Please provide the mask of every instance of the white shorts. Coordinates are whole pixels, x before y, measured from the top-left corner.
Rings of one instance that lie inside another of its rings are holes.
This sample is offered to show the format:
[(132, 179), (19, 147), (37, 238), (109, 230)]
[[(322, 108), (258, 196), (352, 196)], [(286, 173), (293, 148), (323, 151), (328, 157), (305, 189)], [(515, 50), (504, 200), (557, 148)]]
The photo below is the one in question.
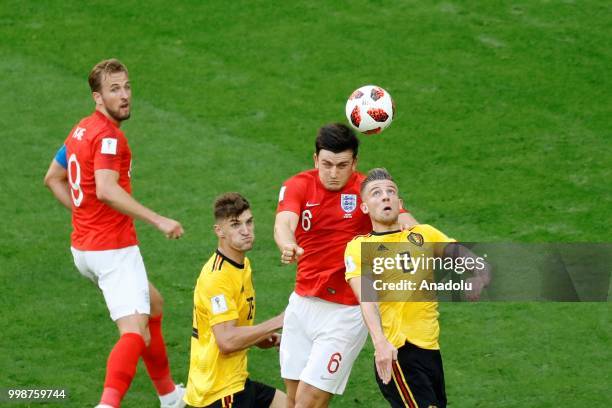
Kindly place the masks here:
[(285, 379), (300, 380), (321, 390), (334, 394), (342, 394), (346, 386), (353, 364), (366, 341), (368, 332), (363, 320), (359, 306), (350, 306), (333, 303), (314, 297), (305, 297), (292, 293), (289, 300), (289, 304), (285, 311), (283, 331), (280, 348), (281, 377)]
[(99, 251), (81, 251), (71, 247), (75, 264), (81, 274), (96, 283), (102, 292), (112, 320), (115, 321), (119, 318), (134, 314), (150, 314), (150, 305), (148, 280), (144, 264), (138, 246), (131, 246), (122, 249)]

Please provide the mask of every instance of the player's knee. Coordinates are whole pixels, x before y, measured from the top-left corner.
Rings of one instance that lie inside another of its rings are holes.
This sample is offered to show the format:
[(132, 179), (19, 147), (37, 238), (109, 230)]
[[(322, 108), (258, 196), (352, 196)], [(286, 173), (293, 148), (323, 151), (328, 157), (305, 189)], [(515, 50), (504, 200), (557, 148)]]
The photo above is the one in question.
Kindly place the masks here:
[(151, 340), (151, 336), (148, 328), (146, 328), (141, 335), (142, 336), (146, 347), (148, 347), (150, 344)]
[(163, 312), (164, 299), (163, 298), (159, 292), (155, 290), (156, 291), (151, 291), (150, 305), (151, 311), (151, 316), (158, 316), (162, 314)]
[(320, 408), (327, 407), (330, 399), (331, 395), (323, 391), (316, 389), (311, 389), (306, 390), (302, 389), (297, 392), (294, 405), (295, 408)]

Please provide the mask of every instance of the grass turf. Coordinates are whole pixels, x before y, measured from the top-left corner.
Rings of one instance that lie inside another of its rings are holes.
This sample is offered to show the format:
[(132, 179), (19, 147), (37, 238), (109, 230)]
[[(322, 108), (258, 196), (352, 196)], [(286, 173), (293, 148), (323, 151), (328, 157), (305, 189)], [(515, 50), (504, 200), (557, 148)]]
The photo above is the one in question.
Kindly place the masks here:
[[(379, 136), (362, 138), (360, 169), (384, 165), (394, 174), (415, 217), (465, 241), (610, 241), (611, 167), (610, 98), (610, 6), (606, 1), (471, 2), (234, 2), (223, 4), (148, 2), (28, 2), (4, 1), (0, 10), (0, 123), (2, 134), (0, 205), (4, 228), (0, 238), (1, 328), (0, 386), (66, 386), (72, 394), (65, 406), (93, 406), (99, 397), (107, 353), (117, 337), (98, 292), (74, 270), (69, 253), (69, 216), (42, 187), (42, 178), (52, 156), (74, 123), (93, 109), (86, 82), (87, 72), (97, 60), (116, 55), (128, 65), (134, 89), (133, 117), (124, 127), (134, 154), (133, 184), (136, 198), (161, 213), (179, 219), (188, 230), (184, 239), (170, 243), (150, 227), (138, 224), (141, 247), (150, 277), (165, 297), (165, 332), (175, 379), (186, 381), (191, 326), (192, 288), (201, 265), (215, 248), (210, 212), (212, 198), (223, 191), (241, 191), (251, 200), (257, 222), (258, 243), (251, 254), (260, 321), (283, 309), (292, 287), (293, 268), (280, 267), (271, 234), (278, 187), (286, 177), (310, 166), (314, 133), (323, 122), (343, 121), (344, 99), (358, 86), (373, 82), (387, 88), (396, 100), (399, 115), (392, 127)], [(593, 406), (609, 406), (610, 304), (505, 304), (441, 304), (442, 343), (449, 400), (454, 407), (553, 407), (570, 402)], [(333, 406), (385, 406), (373, 379), (370, 344), (359, 358), (345, 395), (334, 399)], [(281, 387), (276, 353), (254, 350), (250, 354), (251, 377)], [(156, 398), (142, 366), (124, 402), (124, 407), (155, 407)]]

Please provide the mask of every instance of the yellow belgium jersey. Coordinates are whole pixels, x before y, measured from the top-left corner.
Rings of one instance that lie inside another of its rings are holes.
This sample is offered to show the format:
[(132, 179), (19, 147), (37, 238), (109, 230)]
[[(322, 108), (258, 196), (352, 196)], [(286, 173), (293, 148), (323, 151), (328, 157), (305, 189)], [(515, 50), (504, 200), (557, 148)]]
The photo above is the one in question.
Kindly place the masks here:
[(219, 350), (211, 326), (228, 321), (237, 320), (237, 326), (248, 326), (253, 324), (255, 313), (255, 292), (252, 284), (250, 262), (246, 257), (244, 265), (238, 264), (217, 251), (204, 266), (197, 281), (194, 294), (193, 331), (192, 335), (190, 365), (185, 401), (190, 405), (196, 407), (206, 406), (223, 397), (243, 390), (248, 375), (247, 368), (247, 349), (224, 355)]
[[(379, 301), (379, 307), (383, 331), (386, 337), (393, 346), (398, 348), (404, 345), (406, 341), (425, 349), (435, 350), (439, 349), (439, 341), (438, 305), (436, 301)], [(445, 243), (454, 241), (430, 225), (421, 224), (404, 231), (393, 231), (385, 233), (377, 233), (373, 232), (367, 235), (358, 236), (348, 243), (345, 252), (345, 263), (347, 267), (345, 277), (347, 281), (362, 275), (362, 262), (371, 262), (373, 254), (362, 254), (362, 243), (398, 243), (402, 243), (401, 247), (408, 250), (410, 257), (434, 257), (434, 245), (424, 245), (428, 243)], [(429, 276), (433, 277), (433, 271), (420, 269), (416, 271), (417, 276), (425, 277)], [(383, 248), (386, 252), (391, 246)]]

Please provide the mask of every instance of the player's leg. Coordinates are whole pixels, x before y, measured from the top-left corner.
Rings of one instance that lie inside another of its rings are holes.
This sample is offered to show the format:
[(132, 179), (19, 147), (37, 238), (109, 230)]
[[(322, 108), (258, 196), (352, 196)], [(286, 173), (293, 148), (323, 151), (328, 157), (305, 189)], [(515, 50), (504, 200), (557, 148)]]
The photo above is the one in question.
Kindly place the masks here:
[(106, 375), (101, 403), (114, 407), (119, 406), (122, 399), (128, 389), (135, 374), (138, 361), (150, 340), (147, 328), (150, 311), (148, 281), (142, 260), (136, 247), (129, 247), (116, 250), (106, 251), (93, 251), (87, 252), (87, 259), (89, 268), (94, 271), (100, 288), (102, 292), (112, 319), (118, 326), (120, 337), (108, 356)]
[(287, 400), (287, 396), (283, 391), (276, 389), (275, 392), (273, 399), (270, 405), (268, 406), (271, 408), (286, 408), (288, 403)]
[[(439, 354), (439, 350), (425, 350), (409, 343), (407, 343), (398, 349), (398, 360), (393, 363), (392, 381), (388, 384), (389, 388), (395, 388), (400, 399), (405, 405), (398, 405), (407, 407), (430, 406), (434, 406), (439, 408), (446, 407), (445, 396), (444, 400), (440, 400), (437, 395), (436, 389), (438, 388), (436, 376), (437, 367), (436, 358)], [(383, 390), (383, 395), (389, 400)]]
[(172, 378), (169, 365), (165, 343), (162, 332), (163, 299), (160, 293), (150, 281), (148, 283), (150, 297), (151, 315), (148, 321), (148, 326), (150, 337), (150, 342), (142, 355), (147, 371), (158, 393), (162, 407), (183, 407), (182, 402), (182, 398), (185, 392), (184, 388), (176, 385)]
[(245, 385), (252, 389), (252, 396), (253, 394), (252, 404), (247, 405), (255, 408), (287, 408), (287, 399), (285, 393), (268, 385), (247, 379), (247, 384)]
[(447, 405), (447, 398), (445, 390), (445, 382), (444, 373), (441, 355), (439, 351), (436, 351), (433, 356), (432, 360), (432, 380), (436, 397), (438, 401), (438, 408), (445, 408)]
[(314, 311), (310, 310), (310, 302), (306, 299), (294, 293), (290, 297), (288, 305), (285, 311), (283, 330), (279, 353), (280, 360), (281, 376), (284, 380), (286, 388), (287, 398), (287, 407), (292, 408), (295, 403), (295, 398), (301, 374), (308, 361), (308, 357), (312, 346), (312, 340), (306, 330), (308, 326), (308, 318), (312, 315)]
[(300, 376), (300, 382), (296, 396), (296, 407), (321, 406), (327, 406), (333, 394), (343, 394), (354, 363), (367, 338), (367, 329), (363, 322), (359, 306), (346, 306), (313, 299), (315, 320), (311, 322), (313, 331), (316, 335), (306, 366)]
[(284, 379), (286, 394), (287, 403), (286, 404), (287, 408), (293, 408), (295, 405), (295, 398), (297, 391), (297, 389), (299, 384), (299, 380), (296, 380)]
[(302, 381), (300, 381), (297, 390), (295, 408), (323, 408), (328, 406), (332, 396), (332, 394)]

